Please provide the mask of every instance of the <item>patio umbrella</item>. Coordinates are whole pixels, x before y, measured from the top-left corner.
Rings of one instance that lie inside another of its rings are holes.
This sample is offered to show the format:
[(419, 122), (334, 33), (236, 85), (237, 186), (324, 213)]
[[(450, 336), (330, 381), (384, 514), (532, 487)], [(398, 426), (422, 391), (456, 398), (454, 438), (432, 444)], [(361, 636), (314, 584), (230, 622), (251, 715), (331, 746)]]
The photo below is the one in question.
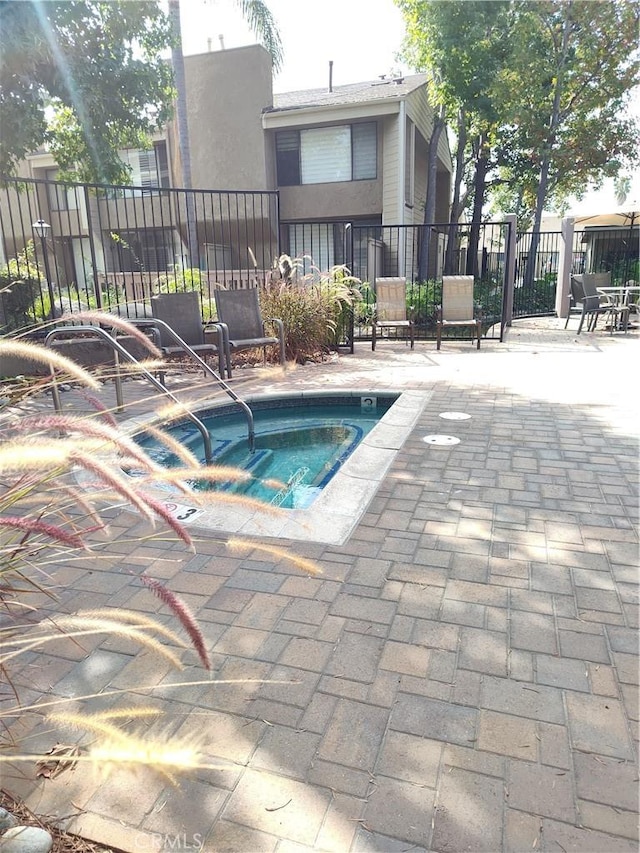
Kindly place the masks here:
[(640, 210), (617, 209), (607, 213), (576, 217), (575, 223), (578, 228), (611, 228), (628, 229), (626, 250), (624, 254), (625, 268), (622, 281), (627, 281), (630, 276), (629, 272), (632, 264), (640, 255), (640, 240), (634, 238), (634, 229), (640, 222)]
[(618, 209), (609, 213), (590, 215), (592, 216), (577, 216), (575, 220), (576, 226), (582, 225), (591, 227), (592, 226), (624, 227), (628, 226), (631, 228), (640, 223), (640, 211), (633, 211)]

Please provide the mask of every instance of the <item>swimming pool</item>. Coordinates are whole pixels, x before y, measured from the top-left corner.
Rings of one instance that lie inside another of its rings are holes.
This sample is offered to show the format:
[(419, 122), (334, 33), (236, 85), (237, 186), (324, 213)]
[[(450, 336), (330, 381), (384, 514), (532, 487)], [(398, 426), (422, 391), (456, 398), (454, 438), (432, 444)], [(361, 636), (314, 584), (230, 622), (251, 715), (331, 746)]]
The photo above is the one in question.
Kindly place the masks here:
[[(253, 453), (248, 446), (246, 421), (237, 408), (201, 411), (197, 414), (210, 435), (214, 464), (238, 468), (250, 474), (253, 479), (216, 484), (197, 482), (191, 484), (196, 490), (213, 489), (242, 494), (285, 509), (308, 507), (400, 395), (378, 395), (325, 397), (321, 400), (288, 398), (255, 401), (252, 406), (256, 433)], [(201, 434), (191, 422), (185, 420), (165, 430), (205, 464), (205, 453)], [(155, 461), (166, 466), (180, 465), (178, 458), (153, 438), (143, 436), (137, 440)]]
[[(306, 391), (277, 395), (266, 395), (244, 398), (254, 413), (256, 424), (256, 446), (278, 443), (282, 429), (267, 430), (266, 425), (278, 409), (298, 410), (319, 407), (347, 407), (348, 418), (341, 419), (352, 423), (356, 413), (363, 433), (354, 445), (351, 429), (342, 432), (337, 455), (329, 467), (334, 469), (321, 490), (311, 484), (312, 502), (304, 488), (291, 495), (292, 506), (276, 514), (261, 512), (252, 507), (218, 501), (201, 506), (189, 505), (187, 496), (168, 485), (157, 495), (180, 521), (202, 534), (237, 534), (341, 545), (347, 540), (374, 496), (398, 452), (411, 432), (431, 395), (430, 391), (399, 391), (391, 389), (368, 389), (355, 391)], [(236, 422), (237, 435), (226, 432), (220, 436), (225, 447), (214, 441), (218, 455), (216, 463), (225, 462), (223, 454), (236, 444), (237, 452), (248, 454), (246, 421), (242, 418)], [(204, 401), (194, 411), (202, 419), (214, 414), (219, 427), (224, 427), (223, 420), (237, 411), (234, 407)], [(175, 425), (190, 431), (185, 443), (197, 456), (202, 453), (201, 440), (186, 422)], [(129, 420), (128, 431), (141, 435), (149, 418), (141, 417)], [(298, 438), (302, 443), (326, 437), (321, 435), (301, 436), (298, 430)], [(362, 400), (375, 400), (373, 411), (370, 403)], [(171, 464), (171, 459), (165, 457), (164, 464)]]

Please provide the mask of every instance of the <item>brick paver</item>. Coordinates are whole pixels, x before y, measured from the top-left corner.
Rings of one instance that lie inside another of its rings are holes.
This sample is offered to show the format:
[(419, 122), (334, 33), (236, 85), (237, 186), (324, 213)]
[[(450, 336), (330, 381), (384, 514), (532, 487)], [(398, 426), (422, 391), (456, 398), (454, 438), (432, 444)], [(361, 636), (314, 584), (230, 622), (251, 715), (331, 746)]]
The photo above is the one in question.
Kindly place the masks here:
[[(374, 353), (363, 343), (354, 353), (280, 377), (258, 371), (236, 371), (238, 393), (303, 388), (427, 388), (434, 393), (370, 505), (345, 546), (277, 542), (319, 561), (325, 574), (309, 579), (275, 556), (227, 553), (223, 535), (198, 536), (194, 556), (168, 537), (132, 544), (133, 515), (115, 515), (109, 550), (52, 571), (64, 607), (127, 606), (168, 619), (160, 603), (134, 577), (141, 569), (164, 580), (190, 604), (202, 627), (215, 666), (211, 682), (180, 687), (179, 680), (207, 681), (191, 650), (183, 653), (187, 669), (179, 674), (119, 638), (78, 646), (63, 640), (23, 662), (15, 682), (62, 697), (124, 687), (129, 708), (151, 697), (146, 687), (163, 682), (152, 698), (163, 709), (166, 738), (194, 737), (207, 765), (186, 774), (181, 790), (152, 775), (136, 796), (119, 769), (106, 781), (83, 774), (30, 783), (32, 808), (43, 802), (49, 814), (69, 815), (75, 803), (86, 809), (69, 827), (125, 850), (185, 849), (197, 839), (201, 850), (282, 853), (307, 850), (362, 851), (608, 851), (637, 850), (638, 754), (637, 486), (638, 482), (637, 389), (627, 384), (638, 341), (633, 336), (564, 332), (562, 320), (516, 322), (503, 345), (486, 342), (479, 353), (459, 343), (436, 355), (431, 343), (418, 343), (414, 352), (393, 343)], [(423, 435), (436, 432), (460, 436), (460, 445), (438, 448), (424, 444)], [(188, 397), (187, 380), (170, 373), (169, 385)], [(468, 421), (442, 421), (443, 411), (466, 411)], [(125, 398), (141, 393), (138, 383), (125, 384)], [(41, 745), (47, 733), (35, 728), (33, 742)]]

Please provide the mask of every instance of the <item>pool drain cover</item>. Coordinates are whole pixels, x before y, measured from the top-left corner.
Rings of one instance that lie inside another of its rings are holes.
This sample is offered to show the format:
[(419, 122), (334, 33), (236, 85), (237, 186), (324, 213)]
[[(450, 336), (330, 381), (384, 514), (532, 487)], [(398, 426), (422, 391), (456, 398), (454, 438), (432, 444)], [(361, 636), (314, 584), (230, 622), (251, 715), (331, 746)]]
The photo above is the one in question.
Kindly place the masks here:
[(444, 419), (451, 420), (462, 420), (471, 419), (471, 415), (461, 412), (450, 411), (452, 412), (444, 412), (439, 414), (439, 417)]
[(454, 436), (442, 435), (428, 435), (423, 437), (423, 441), (426, 443), (439, 446), (450, 446), (460, 443), (460, 439)]

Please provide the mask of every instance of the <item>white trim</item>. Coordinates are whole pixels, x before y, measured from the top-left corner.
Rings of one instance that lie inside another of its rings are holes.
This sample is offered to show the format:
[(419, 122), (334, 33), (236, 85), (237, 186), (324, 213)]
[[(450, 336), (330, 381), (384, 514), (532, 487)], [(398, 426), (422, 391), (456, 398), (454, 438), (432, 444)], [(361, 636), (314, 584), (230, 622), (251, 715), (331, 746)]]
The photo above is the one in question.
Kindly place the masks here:
[(266, 112), (262, 114), (262, 129), (275, 129), (296, 128), (309, 125), (345, 123), (362, 118), (375, 118), (380, 116), (397, 114), (401, 103), (396, 100), (387, 102), (376, 101), (369, 104), (347, 104), (319, 106), (278, 110), (274, 112)]

